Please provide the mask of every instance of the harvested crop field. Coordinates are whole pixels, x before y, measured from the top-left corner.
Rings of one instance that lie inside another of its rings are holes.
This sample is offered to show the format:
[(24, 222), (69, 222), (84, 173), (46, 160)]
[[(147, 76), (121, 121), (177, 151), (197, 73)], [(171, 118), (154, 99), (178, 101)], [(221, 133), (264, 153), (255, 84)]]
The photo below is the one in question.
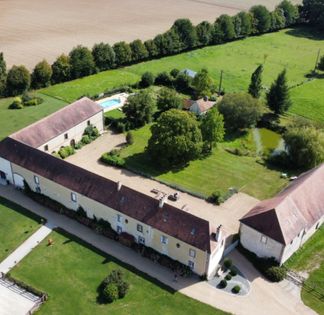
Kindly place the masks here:
[[(205, 20), (214, 21), (217, 16), (224, 13), (233, 15), (242, 10), (246, 10), (255, 4), (264, 4), (271, 10), (280, 0), (166, 0), (94, 0), (90, 1), (84, 0), (35, 0), (31, 1), (21, 0), (0, 0), (0, 51), (4, 52), (8, 66), (15, 64), (24, 64), (31, 68), (38, 62), (44, 58), (51, 62), (62, 52), (68, 53), (71, 48), (79, 44), (87, 45), (91, 47), (94, 43), (102, 41), (112, 43), (122, 40), (129, 41), (138, 38), (145, 40), (167, 30), (178, 17), (190, 18), (195, 24)], [(301, 2), (298, 0), (293, 0), (293, 2)]]

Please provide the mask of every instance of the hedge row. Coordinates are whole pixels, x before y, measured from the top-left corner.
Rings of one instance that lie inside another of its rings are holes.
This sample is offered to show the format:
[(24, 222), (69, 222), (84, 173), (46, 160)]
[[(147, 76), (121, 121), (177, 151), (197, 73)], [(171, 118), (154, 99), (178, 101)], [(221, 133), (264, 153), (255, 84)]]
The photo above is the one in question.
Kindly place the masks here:
[(72, 49), (68, 56), (63, 54), (50, 66), (45, 59), (37, 64), (31, 75), (25, 66), (13, 66), (7, 73), (5, 61), (0, 53), (0, 95), (16, 96), (22, 93), (31, 87), (36, 89), (90, 75), (98, 72), (152, 59), (179, 53), (210, 45), (216, 45), (250, 36), (276, 31), (295, 24), (299, 19), (299, 8), (288, 1), (284, 0), (271, 13), (265, 6), (259, 5), (253, 6), (249, 12), (241, 12), (234, 16), (222, 15), (213, 23), (203, 21), (195, 27), (189, 19), (178, 19), (168, 31), (144, 42), (138, 39), (130, 43), (122, 42), (115, 43), (112, 47), (106, 43), (95, 44), (92, 50), (80, 45)]

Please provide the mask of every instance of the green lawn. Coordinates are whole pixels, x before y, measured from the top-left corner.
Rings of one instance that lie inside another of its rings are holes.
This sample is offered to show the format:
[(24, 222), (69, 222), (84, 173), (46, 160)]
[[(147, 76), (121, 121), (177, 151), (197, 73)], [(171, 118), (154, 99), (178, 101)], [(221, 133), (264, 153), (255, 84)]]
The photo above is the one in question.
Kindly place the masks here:
[[(303, 28), (298, 28), (254, 37), (217, 46), (209, 47), (169, 57), (142, 63), (116, 70), (108, 71), (85, 78), (47, 88), (42, 91), (47, 94), (60, 97), (67, 100), (72, 101), (85, 94), (94, 95), (108, 89), (122, 85), (135, 83), (146, 70), (156, 73), (163, 71), (168, 71), (174, 68), (190, 68), (197, 71), (204, 67), (209, 70), (213, 78), (217, 81), (220, 75), (220, 71), (224, 69), (224, 87), (227, 92), (246, 90), (249, 83), (251, 74), (259, 63), (265, 62), (265, 68), (263, 76), (263, 85), (267, 88), (282, 69), (287, 67), (289, 85), (294, 86), (306, 81), (305, 75), (313, 69), (317, 53), (320, 48), (324, 51), (324, 39), (315, 36), (315, 31)], [(324, 122), (324, 99), (317, 94), (319, 90), (324, 90), (324, 79), (318, 79), (313, 83), (295, 87), (291, 91), (294, 102), (291, 112)], [(317, 116), (320, 111), (321, 115)]]
[(40, 222), (41, 218), (33, 214), (20, 206), (0, 197), (0, 262), (18, 247), (22, 243), (36, 231), (40, 226)]
[(229, 153), (224, 149), (246, 146), (252, 151), (255, 151), (251, 133), (246, 136), (219, 144), (218, 148), (214, 150), (213, 154), (207, 158), (190, 162), (189, 166), (183, 169), (164, 172), (157, 169), (149, 158), (144, 149), (150, 136), (150, 126), (148, 125), (140, 129), (134, 131), (134, 144), (123, 149), (120, 155), (126, 159), (127, 167), (151, 175), (164, 182), (178, 186), (202, 195), (205, 197), (218, 190), (225, 192), (231, 187), (236, 187), (242, 191), (261, 199), (271, 197), (288, 182), (280, 177), (280, 172), (268, 169), (257, 163), (255, 157), (247, 157), (239, 156)]
[(0, 99), (0, 140), (13, 133), (50, 114), (56, 111), (66, 105), (67, 103), (61, 100), (45, 95), (38, 93), (37, 95), (44, 99), (43, 103), (37, 106), (33, 106), (24, 108), (19, 110), (9, 110), (8, 107), (12, 102), (12, 98)]
[[(113, 258), (98, 251), (77, 239), (64, 233), (53, 232), (49, 237), (54, 240), (54, 246), (47, 247), (46, 239), (35, 249), (12, 271), (11, 275), (49, 294), (49, 299), (40, 309), (39, 314), (51, 315), (56, 314), (72, 315), (107, 314), (133, 314), (148, 315), (153, 313), (166, 315), (183, 314), (227, 314), (221, 311), (184, 296), (169, 289), (156, 281)], [(96, 290), (100, 283), (112, 270), (118, 268), (124, 272), (125, 278), (130, 285), (129, 291), (125, 298), (117, 301), (112, 304), (103, 305), (96, 302), (97, 296)]]
[(307, 285), (316, 287), (316, 291), (322, 294), (322, 298), (321, 301), (318, 297), (318, 293), (315, 293), (306, 286), (302, 291), (302, 298), (305, 304), (309, 306), (317, 312), (322, 315), (324, 314), (324, 281), (323, 283), (324, 275), (324, 225), (303, 245), (303, 247), (299, 250), (290, 258), (286, 264), (288, 268), (298, 271), (305, 271), (309, 273), (309, 277), (306, 282)]

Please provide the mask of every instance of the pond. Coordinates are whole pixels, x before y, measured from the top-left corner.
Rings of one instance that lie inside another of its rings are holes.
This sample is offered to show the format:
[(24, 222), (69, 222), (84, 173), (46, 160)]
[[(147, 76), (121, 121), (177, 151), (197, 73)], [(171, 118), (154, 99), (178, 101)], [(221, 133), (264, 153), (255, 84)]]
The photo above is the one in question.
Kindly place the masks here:
[(281, 136), (281, 135), (275, 132), (265, 128), (253, 128), (252, 131), (253, 137), (256, 147), (257, 154), (261, 154), (269, 152), (274, 152), (271, 154), (274, 154), (285, 150), (284, 145), (284, 141)]

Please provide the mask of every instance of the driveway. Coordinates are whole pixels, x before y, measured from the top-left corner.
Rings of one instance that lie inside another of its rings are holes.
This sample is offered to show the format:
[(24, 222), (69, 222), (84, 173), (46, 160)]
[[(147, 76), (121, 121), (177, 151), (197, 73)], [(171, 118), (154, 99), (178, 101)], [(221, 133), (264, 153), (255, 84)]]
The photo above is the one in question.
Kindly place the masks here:
[[(160, 194), (155, 194), (150, 191), (153, 189), (169, 194), (176, 192), (173, 188), (148, 178), (140, 176), (128, 170), (116, 168), (103, 164), (98, 160), (102, 154), (116, 148), (120, 148), (125, 142), (125, 136), (121, 134), (116, 135), (108, 131), (93, 142), (85, 146), (75, 154), (67, 158), (66, 161), (117, 182), (118, 180), (123, 184), (150, 196), (159, 198)], [(166, 201), (180, 209), (181, 209), (206, 220), (217, 226), (221, 224), (223, 225), (227, 235), (232, 235), (237, 233), (239, 228), (239, 219), (244, 215), (259, 202), (259, 200), (244, 193), (239, 193), (233, 196), (220, 206), (216, 206), (196, 197), (186, 193), (182, 193), (180, 198), (177, 202)]]

